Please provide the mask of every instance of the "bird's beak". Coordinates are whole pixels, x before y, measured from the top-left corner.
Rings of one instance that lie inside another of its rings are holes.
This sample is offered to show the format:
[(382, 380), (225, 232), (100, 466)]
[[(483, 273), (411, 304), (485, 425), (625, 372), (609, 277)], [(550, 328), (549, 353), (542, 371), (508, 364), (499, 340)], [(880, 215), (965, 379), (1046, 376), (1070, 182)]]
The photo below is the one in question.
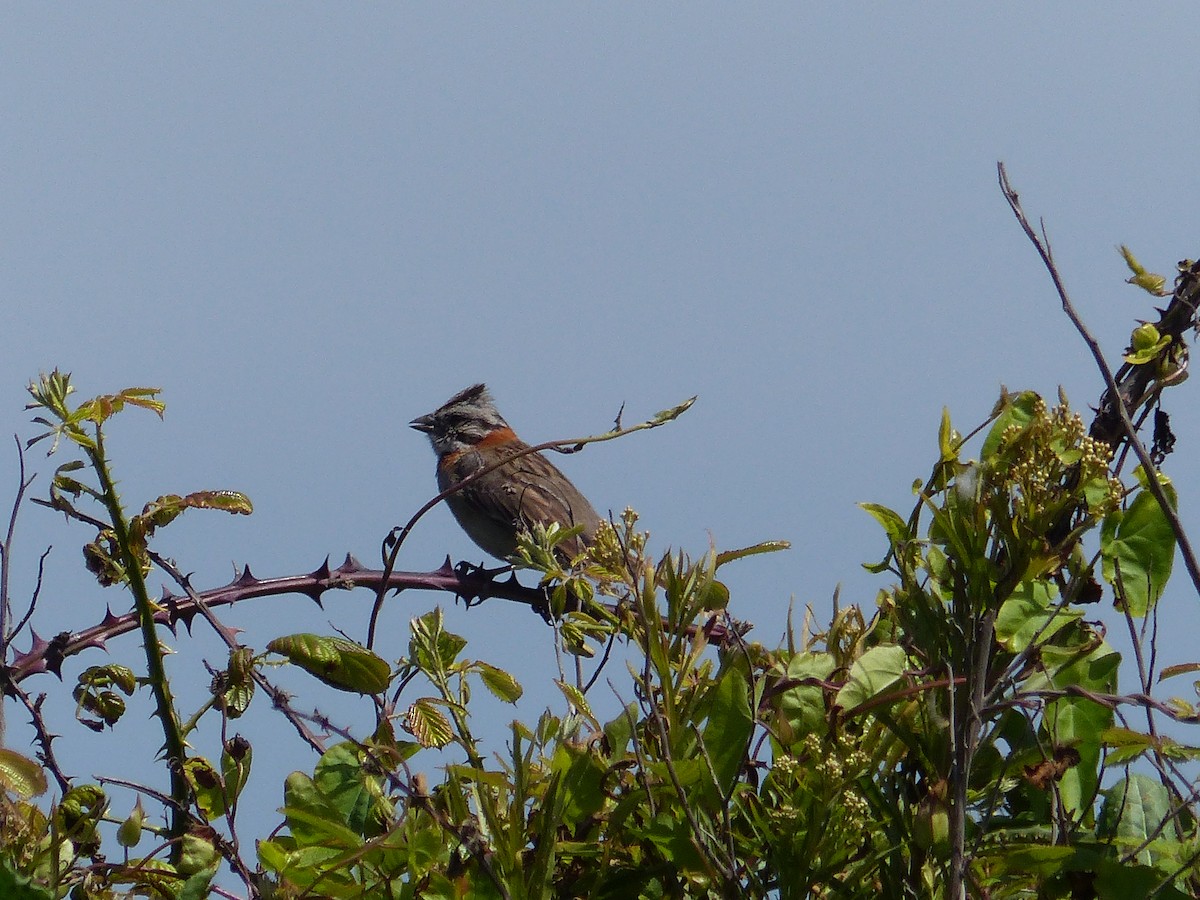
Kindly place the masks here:
[(416, 418), (409, 423), (412, 428), (427, 434), (432, 432), (434, 429), (433, 419), (431, 415), (427, 415)]

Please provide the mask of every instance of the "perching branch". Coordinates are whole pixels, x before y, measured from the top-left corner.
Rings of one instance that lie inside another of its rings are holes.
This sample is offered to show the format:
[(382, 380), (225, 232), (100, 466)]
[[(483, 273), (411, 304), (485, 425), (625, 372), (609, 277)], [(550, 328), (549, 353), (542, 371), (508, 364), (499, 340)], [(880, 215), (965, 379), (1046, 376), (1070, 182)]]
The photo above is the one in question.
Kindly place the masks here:
[[(341, 566), (331, 570), (327, 561), (311, 573), (267, 579), (256, 578), (247, 567), (237, 579), (222, 587), (194, 593), (206, 608), (227, 606), (255, 598), (300, 593), (320, 603), (323, 594), (331, 590), (348, 590), (360, 587), (376, 591), (415, 589), (442, 591), (465, 599), (471, 604), (490, 598), (503, 599), (535, 607), (546, 602), (542, 589), (519, 584), (514, 575), (501, 581), (479, 570), (458, 570), (447, 559), (440, 569), (427, 572), (392, 572), (389, 576), (382, 570), (366, 569), (350, 555)], [(139, 625), (135, 611), (116, 616), (110, 610), (101, 622), (77, 632), (63, 632), (48, 640), (35, 634), (31, 648), (23, 653), (14, 652), (6, 675), (14, 684), (41, 672), (60, 673), (63, 661), (88, 649), (104, 649), (110, 639), (138, 629)], [(188, 628), (200, 609), (195, 599), (166, 592), (156, 602), (155, 623), (174, 629), (181, 623)], [(746, 625), (735, 622), (733, 629), (718, 620), (704, 626), (707, 639), (720, 644)]]

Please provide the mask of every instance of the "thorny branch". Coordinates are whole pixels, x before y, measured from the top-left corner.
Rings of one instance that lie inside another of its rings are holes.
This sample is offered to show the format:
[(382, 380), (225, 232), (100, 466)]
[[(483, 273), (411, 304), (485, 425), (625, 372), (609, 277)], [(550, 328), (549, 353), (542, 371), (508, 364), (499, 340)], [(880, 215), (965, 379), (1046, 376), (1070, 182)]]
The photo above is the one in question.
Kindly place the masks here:
[[(447, 559), (441, 568), (428, 572), (394, 571), (385, 579), (385, 571), (365, 568), (350, 555), (341, 566), (331, 569), (327, 561), (309, 574), (258, 580), (246, 567), (238, 578), (223, 587), (195, 593), (195, 598), (165, 592), (158, 601), (157, 623), (174, 629), (181, 623), (188, 627), (202, 606), (208, 608), (232, 605), (249, 599), (288, 594), (302, 594), (319, 603), (327, 591), (360, 588), (388, 591), (414, 588), (447, 592), (474, 602), (487, 598), (504, 599), (533, 606), (543, 603), (546, 597), (541, 589), (520, 584), (513, 576), (499, 582), (484, 572), (457, 570)], [(47, 641), (34, 633), (32, 648), (23, 653), (13, 653), (6, 677), (16, 684), (41, 671), (59, 672), (64, 660), (87, 649), (104, 649), (108, 640), (135, 630), (138, 626), (135, 613), (115, 615), (109, 611), (101, 622), (77, 632), (63, 632)], [(735, 622), (732, 628), (715, 619), (704, 628), (710, 641), (721, 643), (746, 626)]]

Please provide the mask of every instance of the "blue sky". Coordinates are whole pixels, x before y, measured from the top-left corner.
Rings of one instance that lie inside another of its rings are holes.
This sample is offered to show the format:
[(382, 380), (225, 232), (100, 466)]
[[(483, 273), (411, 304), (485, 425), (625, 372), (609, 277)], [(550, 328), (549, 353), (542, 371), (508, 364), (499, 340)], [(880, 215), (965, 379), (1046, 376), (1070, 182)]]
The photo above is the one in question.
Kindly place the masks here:
[[(1115, 360), (1136, 318), (1152, 317), (1146, 295), (1128, 286), (1115, 245), (1127, 242), (1149, 268), (1169, 273), (1177, 258), (1200, 256), (1194, 152), (1200, 83), (1180, 52), (1198, 37), (1189, 8), (1012, 4), (966, 10), (954, 5), (561, 5), (521, 6), (339, 4), (51, 7), (29, 3), (7, 6), (0, 47), (0, 292), (9, 311), (0, 370), (0, 413), (9, 433), (30, 436), (23, 385), (52, 366), (72, 371), (82, 396), (142, 384), (163, 387), (167, 419), (131, 412), (114, 422), (110, 450), (131, 507), (164, 493), (226, 487), (248, 492), (257, 508), (249, 519), (192, 513), (163, 533), (158, 545), (205, 587), (227, 582), (235, 562), (267, 577), (305, 571), (349, 551), (373, 563), (382, 536), (434, 493), (432, 452), (405, 424), (473, 381), (487, 381), (508, 421), (530, 442), (604, 431), (623, 402), (630, 422), (698, 393), (697, 406), (675, 425), (590, 449), (561, 463), (599, 509), (638, 508), (656, 549), (730, 547), (785, 537), (795, 549), (728, 568), (734, 610), (768, 644), (782, 635), (790, 601), (827, 616), (833, 591), (870, 609), (881, 582), (859, 566), (882, 555), (883, 537), (858, 501), (909, 508), (912, 481), (929, 473), (943, 405), (965, 431), (987, 415), (1001, 384), (1054, 394), (1060, 383), (1079, 408), (1095, 402), (1102, 382), (996, 187), (995, 162), (1003, 158), (1031, 216), (1044, 216), (1063, 274), (1080, 311)], [(84, 627), (127, 601), (79, 572), (81, 530), (38, 508), (20, 520), (16, 596), (30, 585), (38, 552), (54, 544), (38, 631)], [(549, 634), (530, 613), (498, 603), (446, 613), (475, 656), (513, 669), (532, 691), (515, 713), (530, 722), (555, 697), (542, 688), (555, 674)], [(331, 596), (324, 613), (302, 598), (269, 599), (229, 615), (256, 647), (283, 630), (342, 628), (361, 637), (369, 594)], [(1183, 519), (1195, 530), (1197, 407), (1188, 385), (1168, 400), (1181, 450), (1166, 466), (1179, 486)], [(442, 509), (426, 518), (400, 561), (413, 570), (480, 555)], [(96, 740), (64, 711), (62, 752), (72, 773), (95, 771), (96, 747), (121, 757), (141, 719)], [(388, 609), (392, 658), (404, 652), (407, 619), (448, 598), (408, 593)], [(1168, 622), (1194, 622), (1194, 593), (1180, 580), (1163, 601)], [(1161, 662), (1183, 661), (1193, 649), (1164, 629)], [(195, 652), (222, 659), (204, 637), (172, 663), (194, 673)], [(15, 490), (15, 452), (0, 452), (0, 485)], [(312, 760), (281, 745), (281, 766), (311, 766)], [(267, 809), (279, 804), (278, 781), (256, 787)], [(495, 729), (514, 714), (497, 708), (486, 719)], [(313, 704), (346, 703), (313, 691)]]

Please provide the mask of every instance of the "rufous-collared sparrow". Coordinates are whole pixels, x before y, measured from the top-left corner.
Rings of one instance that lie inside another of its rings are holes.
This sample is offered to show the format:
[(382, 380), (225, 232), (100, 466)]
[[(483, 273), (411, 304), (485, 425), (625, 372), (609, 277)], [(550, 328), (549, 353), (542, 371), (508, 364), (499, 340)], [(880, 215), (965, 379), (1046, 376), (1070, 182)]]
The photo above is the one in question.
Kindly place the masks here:
[[(566, 528), (583, 525), (582, 533), (559, 545), (566, 556), (575, 557), (591, 544), (601, 519), (589, 502), (556, 466), (540, 453), (531, 453), (515, 458), (446, 497), (446, 501), (463, 530), (482, 550), (505, 561), (515, 554), (518, 534), (536, 524), (549, 525), (555, 522)], [(485, 384), (477, 384), (460, 391), (436, 411), (412, 420), (411, 427), (427, 434), (437, 455), (437, 480), (440, 491), (447, 490), (479, 470), (528, 449), (497, 410)]]

